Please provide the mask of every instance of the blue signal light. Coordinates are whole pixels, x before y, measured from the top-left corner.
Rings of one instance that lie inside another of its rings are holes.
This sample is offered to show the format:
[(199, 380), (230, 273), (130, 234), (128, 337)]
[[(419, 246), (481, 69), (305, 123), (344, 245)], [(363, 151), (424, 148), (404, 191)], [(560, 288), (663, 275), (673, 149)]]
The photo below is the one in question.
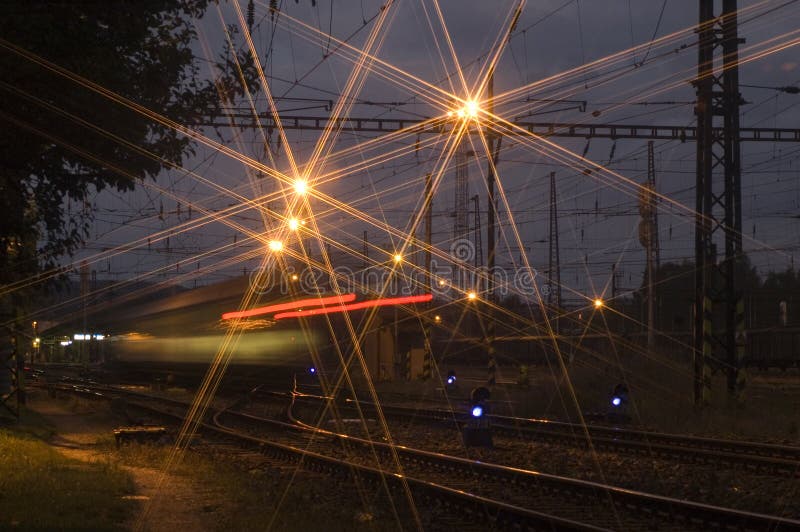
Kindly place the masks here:
[(620, 397), (616, 396), (614, 396), (611, 401), (612, 405), (615, 406), (620, 406), (621, 402), (622, 404), (622, 400)]
[(454, 376), (449, 376), (447, 379), (447, 384), (454, 384), (456, 380), (456, 377)]
[(316, 368), (312, 366), (312, 367), (309, 368), (309, 373), (311, 374), (315, 374), (316, 372)]
[(483, 409), (481, 406), (477, 405), (472, 408), (471, 412), (472, 416), (476, 418), (480, 418), (483, 414)]

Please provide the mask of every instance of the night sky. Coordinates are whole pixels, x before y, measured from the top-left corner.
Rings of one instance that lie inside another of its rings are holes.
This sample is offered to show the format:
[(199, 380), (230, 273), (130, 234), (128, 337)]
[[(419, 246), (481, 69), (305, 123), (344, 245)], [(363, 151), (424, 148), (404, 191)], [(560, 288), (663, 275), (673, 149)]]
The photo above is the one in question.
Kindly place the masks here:
[[(495, 94), (515, 93), (498, 104), (496, 113), (507, 120), (576, 123), (694, 125), (692, 79), (696, 74), (696, 5), (686, 1), (556, 1), (527, 2), (506, 46), (500, 42), (518, 3), (474, 1), (442, 2), (441, 14), (467, 85), (473, 91), (486, 67), (486, 57), (504, 47), (496, 69)], [(544, 153), (539, 144), (505, 138), (499, 157), (499, 179), (506, 198), (499, 196), (498, 266), (518, 269), (522, 252), (539, 273), (548, 267), (549, 172), (556, 172), (562, 275), (566, 300), (608, 292), (611, 266), (616, 262), (621, 288), (638, 288), (646, 259), (638, 238), (637, 195), (630, 182), (642, 183), (647, 174), (646, 140), (554, 138), (558, 155)], [(238, 202), (177, 169), (131, 194), (101, 193), (93, 201), (97, 216), (86, 250), (78, 260), (166, 229), (171, 238), (94, 263), (98, 279), (120, 279), (159, 268), (185, 285), (209, 283), (258, 268), (258, 259), (241, 257), (260, 246), (235, 229), (217, 222), (183, 232), (178, 227), (189, 220), (189, 203), (219, 210)], [(266, 4), (256, 3), (253, 41), (281, 115), (327, 117), (353, 69), (352, 58), (364, 45), (381, 11), (379, 2), (284, 1), (274, 19)], [(319, 190), (374, 218), (370, 224), (319, 199), (310, 200), (321, 231), (341, 245), (361, 251), (363, 230), (368, 232), (371, 262), (385, 263), (402, 242), (380, 224), (408, 231), (420, 210), (425, 174), (440, 169), (445, 136), (409, 134), (371, 149), (358, 148), (376, 135), (343, 130), (332, 151), (350, 150), (350, 156), (322, 161), (322, 171), (332, 172), (373, 157), (374, 163), (320, 184)], [(398, 76), (377, 63), (363, 76), (348, 115), (355, 117), (430, 118), (448, 112), (443, 99), (433, 105), (412, 81), (414, 77), (460, 96), (463, 90), (440, 20), (430, 2), (398, 1), (390, 8), (374, 46), (380, 60), (406, 73)], [(794, 2), (740, 2), (741, 69), (742, 127), (797, 127), (800, 112), (799, 95), (746, 86), (780, 87), (800, 84), (797, 47), (800, 10)], [(743, 143), (743, 228), (745, 249), (761, 274), (789, 267), (797, 250), (800, 203), (799, 165), (800, 147), (790, 143)], [(658, 211), (662, 262), (694, 260), (693, 216), (696, 144), (659, 140), (655, 142), (657, 191), (663, 195)], [(202, 145), (184, 168), (251, 198), (278, 191), (277, 183)], [(434, 245), (447, 254), (454, 240), (455, 172), (452, 161), (443, 172), (434, 200)], [(223, 3), (197, 22), (197, 56), (203, 61), (222, 52), (223, 23), (238, 25), (233, 6)], [(486, 250), (486, 153), (475, 135), (468, 149), (468, 198), (479, 195), (483, 254)], [(259, 161), (268, 163), (261, 131), (238, 128), (205, 129), (205, 135)], [(308, 159), (320, 134), (316, 131), (286, 131), (289, 144), (300, 165)], [(231, 218), (244, 227), (264, 232), (264, 220), (251, 208)], [(268, 142), (279, 170), (289, 172), (286, 154), (274, 131)], [(361, 259), (342, 249), (331, 252), (340, 264), (360, 265)], [(254, 95), (253, 106), (262, 113), (268, 109), (263, 91)], [(474, 239), (473, 202), (468, 200), (469, 239)], [(277, 198), (269, 207), (280, 212), (286, 204)], [(233, 106), (248, 113), (248, 102), (240, 101)], [(198, 258), (199, 254), (222, 246), (226, 249)], [(387, 158), (391, 150), (404, 150), (404, 155)], [(241, 28), (232, 38), (242, 47)], [(609, 171), (585, 173), (603, 164)], [(317, 244), (311, 246), (311, 256), (320, 256)], [(336, 47), (339, 38), (354, 48)]]

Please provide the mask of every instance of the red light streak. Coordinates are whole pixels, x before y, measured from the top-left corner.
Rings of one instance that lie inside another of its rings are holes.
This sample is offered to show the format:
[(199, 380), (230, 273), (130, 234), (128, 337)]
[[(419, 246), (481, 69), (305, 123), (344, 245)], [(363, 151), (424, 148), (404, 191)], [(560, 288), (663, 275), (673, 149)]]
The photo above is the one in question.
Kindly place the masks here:
[(320, 298), (310, 298), (271, 305), (240, 311), (233, 311), (222, 314), (222, 319), (225, 320), (236, 318), (244, 318), (276, 312), (291, 310), (301, 307), (312, 306), (322, 306), (332, 304), (338, 304), (353, 302), (357, 296), (353, 293), (339, 295)]
[(424, 295), (397, 297), (393, 298), (385, 298), (329, 307), (279, 313), (274, 316), (276, 320), (295, 317), (301, 317), (364, 309), (374, 307), (419, 303), (430, 302), (433, 298), (433, 294), (422, 294)]

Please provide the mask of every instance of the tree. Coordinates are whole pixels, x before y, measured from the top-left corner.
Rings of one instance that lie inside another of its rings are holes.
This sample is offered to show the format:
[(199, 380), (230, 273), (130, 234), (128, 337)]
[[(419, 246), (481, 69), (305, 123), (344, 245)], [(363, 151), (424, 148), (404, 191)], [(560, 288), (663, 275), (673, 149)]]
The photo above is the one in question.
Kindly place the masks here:
[[(668, 331), (688, 332), (692, 330), (694, 306), (696, 302), (695, 279), (696, 270), (693, 262), (684, 261), (680, 264), (669, 262), (660, 265), (655, 274), (655, 287), (657, 306), (657, 329), (663, 332)], [(761, 281), (748, 256), (744, 253), (739, 261), (741, 290), (745, 298), (759, 289)], [(634, 309), (643, 308), (647, 282), (645, 273), (641, 287), (633, 296)], [(715, 290), (722, 291), (724, 284), (724, 279), (717, 277), (712, 280)], [(724, 318), (719, 315), (719, 321)]]
[[(204, 14), (209, 0), (144, 0), (140, 2), (55, 1), (4, 3), (0, 12), (0, 286), (27, 278), (43, 268), (53, 266), (59, 256), (72, 252), (85, 236), (92, 213), (84, 202), (90, 193), (111, 187), (121, 190), (132, 189), (137, 179), (152, 178), (193, 153), (191, 141), (174, 129), (99, 94), (71, 74), (76, 75), (188, 127), (219, 110), (221, 89), (229, 98), (244, 92), (232, 56), (222, 55), (219, 79), (203, 78), (191, 45), (195, 39), (194, 21)], [(251, 57), (239, 57), (250, 89), (257, 90)]]
[(800, 272), (796, 272), (791, 266), (782, 272), (769, 272), (765, 279), (762, 287), (751, 296), (753, 301), (753, 328), (772, 328), (784, 326), (784, 318), (787, 326), (797, 326), (798, 304), (800, 300)]

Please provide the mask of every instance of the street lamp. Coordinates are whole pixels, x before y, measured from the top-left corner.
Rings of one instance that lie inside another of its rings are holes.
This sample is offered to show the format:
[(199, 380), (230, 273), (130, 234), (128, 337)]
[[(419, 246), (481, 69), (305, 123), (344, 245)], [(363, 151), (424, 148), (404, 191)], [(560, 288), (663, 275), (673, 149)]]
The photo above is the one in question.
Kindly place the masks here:
[(276, 252), (280, 252), (283, 248), (283, 243), (279, 240), (270, 240), (268, 244), (268, 247), (271, 251)]
[(475, 300), (477, 299), (477, 295), (474, 291), (470, 291), (467, 295), (468, 299), (471, 300)]
[(602, 308), (604, 305), (604, 301), (600, 298), (595, 298), (593, 302), (595, 308), (598, 309)]
[(450, 119), (457, 116), (460, 119), (472, 119), (477, 118), (478, 114), (480, 111), (480, 106), (478, 102), (470, 99), (464, 102), (464, 105), (454, 110), (448, 111), (447, 115)]
[(293, 186), (297, 194), (302, 196), (306, 194), (308, 188), (308, 184), (306, 180), (301, 178), (297, 178), (294, 182)]

